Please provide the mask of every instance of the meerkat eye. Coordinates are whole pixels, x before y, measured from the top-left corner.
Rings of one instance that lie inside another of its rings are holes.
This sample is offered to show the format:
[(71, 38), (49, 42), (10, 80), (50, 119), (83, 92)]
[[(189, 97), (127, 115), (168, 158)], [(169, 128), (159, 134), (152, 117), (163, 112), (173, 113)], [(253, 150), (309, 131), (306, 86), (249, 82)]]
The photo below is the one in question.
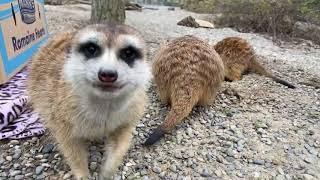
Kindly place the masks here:
[(92, 58), (98, 57), (101, 53), (101, 47), (96, 44), (92, 42), (87, 42), (89, 43), (82, 44), (79, 49), (79, 52), (85, 55), (85, 57), (89, 59)]
[(141, 58), (141, 52), (137, 49), (131, 46), (124, 48), (119, 51), (119, 58), (120, 58), (124, 61), (129, 65), (131, 66), (135, 60), (136, 59)]

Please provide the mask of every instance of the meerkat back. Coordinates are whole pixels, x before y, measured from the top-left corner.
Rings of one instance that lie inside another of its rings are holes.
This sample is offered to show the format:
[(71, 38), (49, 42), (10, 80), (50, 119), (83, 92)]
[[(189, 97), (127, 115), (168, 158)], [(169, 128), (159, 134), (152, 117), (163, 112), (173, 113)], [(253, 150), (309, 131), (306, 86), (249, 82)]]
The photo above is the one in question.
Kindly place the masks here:
[(224, 69), (222, 61), (218, 55), (209, 44), (194, 36), (185, 36), (172, 40), (174, 41), (165, 43), (160, 49), (155, 56), (152, 68), (152, 71), (159, 96), (162, 102), (171, 105), (171, 109), (161, 126), (156, 129), (150, 136), (145, 143), (145, 145), (152, 145), (162, 137), (166, 133), (168, 133), (190, 113), (195, 105), (207, 105), (213, 102), (224, 78)]
[(269, 72), (259, 63), (259, 59), (254, 50), (251, 44), (246, 40), (242, 38), (238, 37), (227, 37), (214, 45), (214, 48), (221, 58), (224, 64), (225, 68), (225, 79), (228, 81), (236, 81), (241, 79), (243, 74), (251, 72), (268, 77), (279, 83), (284, 85), (290, 88), (295, 88), (295, 86), (290, 83), (275, 76)]

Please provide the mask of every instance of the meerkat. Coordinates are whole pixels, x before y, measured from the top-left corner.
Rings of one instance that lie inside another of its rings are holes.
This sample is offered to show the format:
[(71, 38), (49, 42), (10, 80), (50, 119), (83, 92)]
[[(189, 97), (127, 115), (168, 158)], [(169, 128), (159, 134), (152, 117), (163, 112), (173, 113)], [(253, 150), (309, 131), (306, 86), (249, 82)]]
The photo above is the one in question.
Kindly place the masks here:
[(145, 43), (138, 31), (132, 27), (124, 25), (106, 24), (93, 24), (80, 29), (55, 35), (47, 44), (40, 48), (38, 52), (32, 59), (29, 71), (28, 92), (34, 109), (40, 116), (59, 144), (59, 148), (66, 159), (76, 179), (87, 179), (90, 175), (88, 167), (88, 151), (86, 141), (106, 140), (106, 146), (105, 161), (99, 174), (100, 179), (108, 179), (112, 177), (129, 148), (133, 130), (137, 121), (143, 116), (147, 102), (146, 89), (152, 74), (148, 64), (145, 60)]
[(295, 88), (295, 86), (290, 83), (275, 76), (269, 72), (259, 63), (259, 59), (250, 43), (244, 39), (239, 37), (228, 37), (215, 44), (214, 47), (215, 51), (219, 54), (222, 59), (225, 66), (225, 81), (234, 81), (241, 80), (243, 74), (251, 72), (259, 74), (259, 75), (263, 75), (272, 79), (276, 82), (284, 85), (290, 88)]
[(152, 72), (160, 99), (163, 103), (170, 104), (171, 108), (162, 125), (155, 129), (149, 137), (144, 143), (144, 145), (148, 146), (153, 144), (166, 134), (173, 130), (175, 126), (179, 124), (182, 120), (190, 114), (194, 106), (199, 105), (208, 105), (214, 102), (217, 93), (224, 79), (224, 68), (223, 63), (219, 55), (214, 50), (210, 44), (196, 37), (188, 35), (189, 36), (184, 36), (165, 43), (161, 46), (154, 58), (152, 68)]

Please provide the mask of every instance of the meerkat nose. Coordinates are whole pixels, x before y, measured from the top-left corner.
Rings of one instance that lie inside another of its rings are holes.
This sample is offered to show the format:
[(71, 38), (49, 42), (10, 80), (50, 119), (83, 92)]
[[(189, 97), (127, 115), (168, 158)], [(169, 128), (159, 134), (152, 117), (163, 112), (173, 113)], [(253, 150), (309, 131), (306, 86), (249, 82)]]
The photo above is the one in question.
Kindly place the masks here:
[(101, 82), (107, 83), (111, 83), (116, 81), (118, 77), (118, 75), (117, 71), (107, 70), (100, 70), (98, 73), (98, 77)]

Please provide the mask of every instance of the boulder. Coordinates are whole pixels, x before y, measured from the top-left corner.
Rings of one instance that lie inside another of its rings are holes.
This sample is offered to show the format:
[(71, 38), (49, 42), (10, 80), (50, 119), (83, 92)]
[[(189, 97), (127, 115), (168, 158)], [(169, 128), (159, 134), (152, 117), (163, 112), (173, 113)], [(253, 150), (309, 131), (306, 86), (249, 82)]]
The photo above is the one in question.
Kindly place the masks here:
[(178, 22), (177, 25), (191, 27), (197, 28), (201, 27), (206, 28), (214, 28), (214, 25), (211, 23), (210, 22), (198, 19), (193, 18), (195, 17), (189, 16), (185, 18)]

